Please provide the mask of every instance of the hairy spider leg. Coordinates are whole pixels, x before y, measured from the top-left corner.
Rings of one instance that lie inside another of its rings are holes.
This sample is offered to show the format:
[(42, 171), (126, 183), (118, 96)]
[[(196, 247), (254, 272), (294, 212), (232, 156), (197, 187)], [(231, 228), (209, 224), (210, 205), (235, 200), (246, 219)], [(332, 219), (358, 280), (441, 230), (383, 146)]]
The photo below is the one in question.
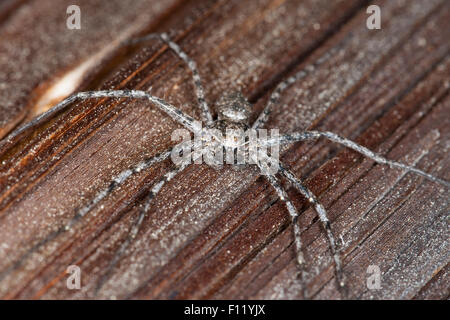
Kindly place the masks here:
[(305, 131), (295, 133), (282, 135), (275, 139), (268, 139), (265, 145), (269, 146), (275, 144), (287, 144), (307, 140), (317, 139), (323, 137), (331, 141), (342, 145), (360, 153), (361, 154), (381, 164), (387, 165), (393, 168), (397, 168), (420, 175), (431, 181), (441, 184), (447, 187), (450, 187), (450, 182), (441, 179), (414, 167), (406, 165), (402, 163), (390, 160), (389, 160), (365, 147), (358, 144), (348, 139), (342, 137), (334, 133), (325, 131), (326, 132), (316, 131)]
[(104, 274), (100, 279), (96, 287), (95, 294), (96, 295), (106, 282), (109, 278), (110, 274), (119, 261), (125, 251), (134, 239), (135, 239), (141, 228), (142, 224), (146, 217), (152, 201), (163, 187), (166, 183), (173, 179), (176, 175), (184, 170), (190, 163), (186, 161), (183, 162), (177, 167), (171, 170), (162, 176), (157, 183), (155, 183), (149, 193), (146, 197), (144, 205), (140, 207), (138, 217), (132, 226), (130, 232), (127, 237), (115, 254), (109, 265), (107, 270)]
[(0, 281), (4, 279), (9, 274), (22, 265), (22, 263), (41, 247), (61, 234), (69, 230), (97, 204), (103, 199), (110, 194), (119, 186), (125, 182), (131, 175), (135, 174), (169, 158), (172, 150), (170, 147), (170, 149), (155, 156), (142, 161), (137, 165), (129, 169), (123, 171), (111, 181), (108, 187), (102, 190), (86, 205), (78, 210), (74, 216), (64, 225), (52, 232), (42, 240), (37, 243), (26, 252), (14, 263), (8, 268), (0, 273)]
[[(444, 180), (435, 177), (423, 171), (396, 161), (389, 160), (374, 152), (352, 141), (331, 132), (309, 131), (283, 135), (276, 138), (271, 138), (261, 144), (264, 146), (269, 146), (279, 144), (287, 144), (307, 140), (316, 139), (323, 137), (356, 151), (378, 163), (388, 165), (391, 167), (400, 169), (418, 174), (434, 182), (442, 184), (449, 187), (450, 183)], [(325, 209), (310, 190), (286, 168), (279, 163), (279, 172), (286, 178), (312, 203), (325, 230), (335, 264), (336, 277), (339, 288), (345, 288), (345, 275), (343, 271), (342, 263), (336, 241), (331, 229), (331, 226)], [(282, 200), (287, 198), (285, 195), (281, 196), (283, 194), (282, 188), (273, 177), (268, 176), (269, 181), (276, 190)], [(293, 205), (289, 202), (285, 202), (291, 217), (295, 217), (296, 211), (290, 207)], [(294, 235), (296, 243), (301, 244), (299, 231), (296, 231), (297, 225), (294, 225)], [(297, 260), (303, 261), (303, 255), (296, 246)]]
[(333, 47), (319, 58), (318, 60), (311, 64), (307, 65), (307, 66), (278, 84), (271, 94), (267, 103), (263, 110), (255, 121), (252, 126), (253, 129), (258, 129), (265, 125), (268, 119), (274, 105), (277, 104), (280, 98), (283, 91), (291, 85), (300, 80), (304, 78), (308, 75), (315, 71), (318, 67), (329, 59), (333, 55), (338, 51), (339, 47)]
[(318, 200), (311, 190), (304, 185), (300, 179), (296, 178), (294, 174), (282, 165), (279, 165), (280, 172), (283, 176), (291, 182), (294, 186), (309, 202), (313, 204), (314, 208), (318, 215), (320, 221), (326, 233), (333, 258), (335, 264), (336, 276), (337, 282), (339, 287), (345, 287), (345, 276), (342, 267), (342, 263), (339, 252), (336, 240), (331, 229), (331, 225), (326, 211), (322, 204)]
[(163, 41), (177, 55), (180, 59), (184, 61), (190, 70), (191, 71), (193, 80), (198, 103), (202, 112), (202, 116), (203, 120), (210, 126), (213, 122), (213, 118), (209, 107), (206, 101), (205, 96), (205, 91), (202, 84), (201, 78), (196, 65), (195, 61), (190, 58), (180, 47), (180, 46), (170, 39), (167, 33), (162, 33), (160, 34), (154, 33), (147, 35), (143, 37), (133, 39), (125, 42), (125, 44), (134, 44), (152, 39), (158, 39)]
[[(62, 111), (72, 103), (78, 99), (84, 100), (95, 98), (121, 98), (144, 99), (150, 100), (153, 103), (161, 110), (167, 114), (173, 119), (194, 133), (201, 133), (201, 129), (193, 118), (168, 103), (162, 99), (155, 97), (144, 91), (134, 90), (104, 90), (102, 91), (94, 91), (80, 92), (70, 96), (59, 103), (54, 107), (41, 115), (29, 123), (16, 130), (8, 136), (7, 140), (10, 140), (19, 135), (36, 123), (48, 118), (54, 114)], [(18, 267), (34, 252), (45, 244), (71, 228), (77, 221), (87, 213), (99, 202), (119, 185), (123, 183), (128, 177), (135, 173), (148, 167), (153, 164), (167, 159), (170, 155), (170, 150), (163, 153), (138, 164), (136, 167), (124, 171), (112, 181), (108, 187), (97, 194), (95, 198), (89, 202), (89, 204), (79, 210), (73, 218), (65, 225), (49, 234), (47, 237), (36, 244), (26, 252), (10, 267), (0, 273), (0, 281)]]
[(300, 228), (298, 224), (298, 219), (299, 215), (297, 210), (291, 201), (287, 193), (281, 185), (278, 180), (274, 175), (269, 174), (265, 176), (275, 190), (278, 196), (285, 204), (288, 210), (290, 216), (293, 229), (294, 239), (294, 244), (296, 255), (296, 261), (300, 270), (301, 287), (305, 296), (307, 295), (306, 291), (305, 278), (305, 261), (303, 251), (302, 249), (301, 234)]
[[(312, 192), (291, 172), (280, 163), (278, 165), (278, 170), (280, 174), (290, 181), (307, 200), (314, 205), (314, 208), (318, 215), (326, 234), (335, 263), (336, 277), (339, 288), (343, 288), (345, 285), (345, 277), (342, 268), (342, 264), (335, 238), (332, 232), (330, 223), (325, 209)], [(283, 188), (274, 175), (268, 175), (267, 178), (278, 194), (281, 200), (285, 202), (292, 221), (293, 229), (297, 260), (300, 269), (303, 293), (305, 297), (308, 297), (306, 287), (304, 261), (305, 263), (304, 256), (301, 246), (300, 230), (297, 222), (298, 218), (298, 212), (290, 200), (287, 193)]]
[(198, 133), (202, 130), (195, 123), (195, 119), (191, 117), (162, 99), (156, 97), (144, 91), (138, 90), (103, 90), (101, 91), (92, 91), (80, 92), (72, 95), (62, 101), (47, 111), (43, 113), (31, 121), (22, 126), (11, 133), (0, 143), (0, 147), (4, 144), (11, 141), (30, 128), (41, 121), (44, 121), (48, 119), (53, 115), (63, 111), (74, 102), (79, 99), (82, 100), (97, 98), (121, 98), (144, 99), (148, 99), (153, 103), (161, 110), (167, 114), (173, 119), (194, 133)]

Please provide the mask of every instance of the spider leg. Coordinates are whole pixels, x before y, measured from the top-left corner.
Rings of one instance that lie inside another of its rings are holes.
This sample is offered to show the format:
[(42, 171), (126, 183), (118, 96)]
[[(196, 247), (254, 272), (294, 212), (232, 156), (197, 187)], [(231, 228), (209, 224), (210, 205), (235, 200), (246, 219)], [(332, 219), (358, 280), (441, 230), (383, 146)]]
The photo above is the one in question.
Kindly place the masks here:
[(311, 131), (304, 131), (304, 132), (282, 135), (275, 139), (268, 139), (264, 145), (287, 144), (307, 140), (316, 139), (323, 137), (331, 141), (345, 146), (362, 154), (378, 163), (387, 165), (394, 168), (398, 168), (406, 171), (415, 173), (424, 177), (431, 181), (450, 187), (450, 182), (444, 180), (411, 166), (406, 165), (402, 163), (386, 159), (380, 155), (350, 140), (331, 132)]
[(17, 129), (10, 133), (5, 139), (0, 142), (0, 147), (6, 143), (11, 141), (15, 138), (19, 136), (28, 129), (41, 122), (48, 119), (55, 114), (56, 114), (64, 110), (67, 105), (69, 105), (79, 97), (75, 93), (75, 95), (70, 96), (58, 104), (54, 107), (41, 114)]
[(333, 47), (319, 58), (318, 60), (313, 63), (308, 65), (304, 68), (293, 75), (289, 77), (285, 80), (279, 83), (272, 93), (265, 107), (253, 124), (252, 127), (253, 129), (257, 129), (265, 125), (271, 112), (273, 107), (278, 101), (283, 91), (291, 85), (300, 80), (304, 78), (315, 70), (319, 66), (330, 58), (338, 49), (338, 47)]
[(316, 211), (324, 229), (326, 232), (326, 234), (333, 257), (335, 263), (336, 277), (338, 284), (341, 288), (345, 286), (345, 277), (342, 268), (342, 263), (336, 241), (332, 232), (330, 222), (327, 215), (326, 211), (322, 204), (318, 201), (314, 194), (302, 183), (300, 179), (296, 178), (294, 174), (286, 168), (280, 164), (279, 166), (280, 172), (283, 176), (289, 180), (295, 187), (309, 202), (313, 204)]
[(132, 226), (131, 230), (126, 239), (121, 245), (119, 249), (115, 253), (113, 258), (108, 266), (108, 268), (104, 274), (100, 279), (96, 287), (95, 292), (96, 296), (98, 292), (101, 289), (108, 279), (112, 271), (119, 261), (125, 251), (138, 234), (141, 228), (142, 224), (146, 217), (152, 201), (157, 195), (164, 185), (177, 175), (179, 173), (183, 171), (189, 164), (188, 162), (182, 162), (179, 166), (168, 172), (155, 184), (153, 186), (146, 198), (144, 205), (140, 208), (138, 217)]
[(123, 171), (111, 181), (108, 187), (99, 192), (90, 202), (76, 212), (76, 213), (67, 223), (51, 233), (42, 240), (37, 243), (26, 252), (14, 263), (8, 268), (0, 272), (0, 281), (3, 280), (6, 276), (19, 267), (35, 252), (44, 245), (54, 239), (61, 234), (69, 230), (97, 204), (119, 186), (126, 181), (127, 178), (136, 173), (148, 168), (153, 165), (169, 158), (172, 150), (170, 147), (170, 149), (155, 156), (144, 160), (137, 165), (129, 169)]
[(72, 95), (62, 101), (50, 109), (26, 124), (12, 132), (6, 139), (2, 141), (2, 144), (8, 141), (11, 141), (25, 131), (41, 121), (48, 119), (53, 115), (63, 111), (72, 103), (78, 99), (83, 100), (94, 98), (120, 98), (143, 99), (148, 99), (153, 103), (161, 110), (167, 114), (173, 119), (194, 133), (199, 133), (201, 129), (195, 123), (195, 119), (184, 113), (182, 111), (171, 105), (162, 99), (155, 97), (144, 91), (136, 90), (105, 90), (103, 91), (94, 91), (80, 92)]
[(140, 38), (133, 39), (127, 42), (128, 43), (133, 44), (144, 41), (152, 39), (157, 39), (161, 40), (166, 44), (173, 50), (178, 57), (184, 61), (192, 73), (192, 75), (196, 93), (198, 103), (201, 109), (203, 119), (208, 125), (212, 124), (213, 120), (211, 112), (205, 98), (205, 93), (199, 73), (195, 61), (190, 58), (180, 47), (180, 46), (171, 40), (170, 39), (167, 33), (155, 34), (157, 33), (152, 33)]
[(287, 193), (281, 185), (278, 180), (274, 175), (267, 174), (266, 177), (270, 183), (277, 193), (280, 199), (285, 203), (287, 208), (290, 215), (291, 220), (293, 228), (294, 240), (294, 245), (296, 253), (296, 261), (299, 267), (300, 271), (300, 278), (303, 292), (305, 297), (307, 296), (305, 283), (305, 261), (303, 252), (302, 248), (300, 228), (298, 224), (298, 211), (292, 203)]

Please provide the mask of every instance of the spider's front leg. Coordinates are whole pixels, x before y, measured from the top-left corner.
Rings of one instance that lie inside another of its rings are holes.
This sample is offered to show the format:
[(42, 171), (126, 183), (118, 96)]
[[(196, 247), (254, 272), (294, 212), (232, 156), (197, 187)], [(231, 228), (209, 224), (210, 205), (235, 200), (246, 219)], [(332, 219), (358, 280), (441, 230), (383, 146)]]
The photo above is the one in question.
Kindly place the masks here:
[[(47, 111), (28, 123), (13, 132), (2, 142), (1, 146), (17, 139), (27, 130), (37, 124), (47, 120), (56, 114), (65, 110), (75, 101), (99, 98), (117, 98), (144, 99), (148, 100), (174, 120), (182, 125), (195, 134), (201, 134), (201, 129), (193, 118), (168, 103), (162, 99), (155, 97), (145, 91), (135, 90), (104, 90), (102, 91), (97, 91), (79, 92), (65, 99)], [(100, 192), (86, 205), (76, 212), (75, 216), (64, 225), (51, 233), (46, 237), (34, 245), (27, 251), (15, 262), (11, 266), (4, 270), (0, 271), (0, 281), (10, 274), (19, 267), (35, 252), (47, 243), (70, 229), (96, 205), (133, 174), (147, 168), (156, 163), (166, 159), (171, 155), (171, 150), (139, 163), (136, 167), (125, 170), (112, 180), (108, 187)], [(138, 220), (137, 231), (144, 216), (144, 212)], [(170, 174), (164, 178), (170, 180)]]
[(289, 77), (285, 80), (279, 83), (276, 88), (272, 92), (266, 105), (252, 126), (253, 129), (257, 129), (263, 127), (266, 123), (268, 119), (274, 105), (277, 104), (281, 96), (282, 92), (286, 89), (291, 85), (303, 79), (314, 71), (322, 64), (328, 60), (331, 56), (335, 54), (339, 47), (334, 47), (328, 51), (324, 54), (315, 62), (306, 66), (302, 69), (293, 75)]
[(194, 60), (189, 57), (180, 47), (180, 46), (170, 39), (167, 33), (162, 33), (160, 34), (154, 33), (147, 35), (143, 37), (132, 39), (125, 42), (124, 45), (133, 44), (153, 39), (157, 39), (162, 41), (169, 46), (169, 47), (179, 58), (183, 60), (190, 70), (191, 71), (193, 80), (198, 103), (202, 112), (202, 120), (206, 122), (207, 125), (211, 125), (213, 122), (213, 118), (209, 107), (206, 101), (205, 96), (205, 91), (203, 87), (200, 75), (198, 71), (197, 66)]
[(74, 102), (78, 100), (85, 100), (99, 98), (118, 98), (141, 99), (147, 99), (162, 111), (168, 115), (174, 120), (182, 125), (192, 132), (195, 133), (200, 134), (201, 130), (196, 123), (195, 119), (184, 113), (164, 100), (157, 97), (153, 96), (147, 92), (139, 90), (103, 90), (101, 91), (89, 91), (76, 93), (70, 96), (29, 122), (9, 134), (5, 139), (0, 142), (0, 148), (4, 145), (19, 138), (23, 132), (37, 124), (47, 120), (53, 116), (65, 110)]
[(390, 167), (397, 168), (423, 176), (429, 180), (443, 185), (450, 188), (450, 182), (443, 180), (414, 167), (406, 165), (402, 163), (390, 160), (389, 160), (365, 147), (331, 132), (311, 131), (301, 132), (283, 135), (276, 138), (269, 139), (264, 144), (264, 146), (268, 146), (294, 143), (299, 141), (314, 140), (323, 137), (331, 141), (342, 145), (354, 150), (378, 163), (390, 166)]

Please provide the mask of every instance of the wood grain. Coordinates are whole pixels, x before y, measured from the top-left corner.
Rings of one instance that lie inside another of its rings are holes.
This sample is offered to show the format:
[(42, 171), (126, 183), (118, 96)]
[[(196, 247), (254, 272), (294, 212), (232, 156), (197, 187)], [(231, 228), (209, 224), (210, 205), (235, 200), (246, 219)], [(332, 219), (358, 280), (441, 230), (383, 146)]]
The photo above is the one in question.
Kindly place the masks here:
[[(0, 35), (16, 30), (17, 39), (0, 38), (0, 63), (28, 44), (26, 39), (36, 39), (40, 50), (28, 50), (29, 60), (16, 59), (4, 74), (19, 73), (21, 77), (1, 79), (0, 104), (3, 136), (37, 113), (34, 102), (63, 74), (96, 52), (114, 43), (100, 62), (88, 71), (76, 91), (115, 88), (148, 90), (197, 118), (200, 114), (195, 101), (190, 72), (167, 47), (155, 40), (131, 47), (119, 47), (120, 40), (142, 34), (165, 31), (197, 62), (210, 106), (225, 92), (240, 90), (254, 105), (253, 120), (264, 105), (278, 81), (314, 62), (331, 49), (335, 53), (306, 78), (285, 91), (267, 126), (288, 133), (311, 128), (336, 132), (389, 157), (410, 164), (449, 181), (450, 175), (448, 163), (450, 46), (445, 31), (450, 29), (450, 5), (446, 0), (414, 1), (376, 1), (382, 11), (382, 30), (367, 30), (367, 1), (284, 1), (280, 0), (236, 1), (135, 2), (117, 1), (118, 12), (101, 11), (108, 1), (82, 2), (80, 10), (97, 8), (95, 21), (105, 29), (88, 24), (82, 33), (55, 33), (41, 11), (60, 19), (52, 22), (65, 28), (65, 3), (55, 6), (46, 1), (20, 3), (0, 26)], [(0, 297), (12, 299), (34, 298), (49, 299), (125, 298), (138, 299), (302, 299), (294, 260), (293, 239), (287, 210), (263, 177), (253, 168), (216, 170), (203, 165), (192, 165), (165, 186), (155, 200), (140, 232), (96, 297), (93, 290), (126, 237), (148, 190), (172, 165), (169, 160), (134, 176), (100, 203), (71, 230), (56, 237), (17, 264), (27, 251), (60, 227), (122, 171), (174, 144), (169, 135), (178, 125), (147, 102), (118, 99), (99, 99), (74, 103), (68, 110), (36, 124), (15, 139), (3, 138), (0, 149)], [(448, 189), (413, 175), (384, 167), (322, 139), (316, 142), (294, 144), (281, 158), (314, 192), (328, 210), (334, 233), (343, 240), (344, 270), (348, 280), (348, 293), (345, 297), (336, 289), (331, 255), (315, 212), (294, 189), (286, 185), (301, 215), (299, 221), (307, 258), (307, 288), (314, 299), (408, 299), (449, 298), (448, 257)], [(68, 290), (66, 268), (76, 263), (82, 270), (82, 290)], [(378, 265), (382, 272), (381, 290), (369, 290), (366, 285), (368, 265)], [(19, 22), (25, 13), (34, 18), (37, 28)], [(52, 47), (38, 39), (53, 36)], [(44, 67), (39, 67), (40, 56), (45, 56)]]

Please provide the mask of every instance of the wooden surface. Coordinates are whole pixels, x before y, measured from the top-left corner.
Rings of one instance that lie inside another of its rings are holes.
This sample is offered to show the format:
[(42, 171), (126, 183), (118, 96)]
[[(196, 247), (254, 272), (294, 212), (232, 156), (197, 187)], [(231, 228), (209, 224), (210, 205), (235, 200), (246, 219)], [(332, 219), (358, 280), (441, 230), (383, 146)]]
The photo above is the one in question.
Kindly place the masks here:
[[(450, 4), (447, 0), (377, 1), (382, 13), (382, 30), (367, 30), (366, 25), (368, 1), (351, 0), (165, 1), (160, 0), (118, 1), (78, 1), (82, 14), (82, 30), (67, 30), (65, 9), (71, 1), (7, 1), (0, 2), (0, 136), (0, 244), (0, 298), (82, 299), (91, 298), (172, 299), (302, 299), (294, 262), (293, 238), (287, 211), (266, 180), (252, 168), (215, 170), (204, 165), (192, 165), (164, 187), (154, 202), (142, 229), (96, 297), (93, 290), (135, 221), (140, 204), (153, 183), (173, 166), (169, 160), (136, 175), (100, 203), (70, 231), (53, 238), (19, 264), (15, 263), (32, 247), (61, 226), (123, 170), (171, 146), (170, 134), (178, 125), (147, 102), (101, 99), (74, 103), (69, 110), (37, 124), (15, 139), (7, 139), (7, 134), (42, 111), (35, 103), (64, 74), (109, 45), (102, 59), (87, 71), (76, 91), (116, 88), (147, 90), (199, 118), (189, 71), (165, 45), (153, 40), (134, 47), (118, 48), (119, 41), (146, 33), (166, 31), (197, 62), (210, 105), (226, 92), (240, 90), (254, 105), (253, 120), (264, 105), (272, 89), (282, 79), (320, 58), (324, 53), (336, 47), (335, 53), (309, 76), (285, 91), (267, 126), (287, 133), (311, 128), (336, 132), (389, 157), (415, 166), (450, 181), (449, 159), (450, 117), (450, 58), (449, 54)], [(448, 189), (417, 176), (381, 166), (337, 145), (322, 141), (296, 144), (282, 155), (282, 161), (313, 190), (328, 211), (334, 232), (343, 242), (343, 262), (349, 290), (345, 298), (336, 288), (330, 251), (315, 213), (302, 196), (286, 184), (301, 215), (299, 220), (307, 261), (307, 285), (313, 299), (447, 299), (449, 295)], [(82, 271), (82, 290), (67, 290), (67, 266), (76, 264)], [(369, 290), (366, 284), (370, 264), (381, 268), (381, 290)]]

